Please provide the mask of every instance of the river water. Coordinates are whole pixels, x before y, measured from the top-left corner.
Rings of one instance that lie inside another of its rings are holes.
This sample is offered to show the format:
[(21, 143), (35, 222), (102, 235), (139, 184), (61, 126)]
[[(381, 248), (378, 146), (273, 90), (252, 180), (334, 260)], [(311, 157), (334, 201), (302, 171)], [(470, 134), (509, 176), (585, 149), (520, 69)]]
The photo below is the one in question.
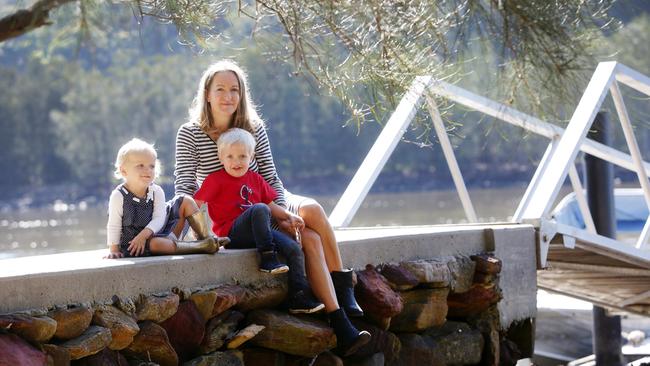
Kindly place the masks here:
[[(38, 209), (27, 209), (11, 212), (6, 211), (0, 214), (0, 259), (15, 257), (98, 249), (105, 248), (106, 235), (107, 203), (65, 202), (58, 201)], [(404, 225), (450, 224), (467, 222), (459, 199), (455, 190), (441, 190), (429, 192), (368, 194), (350, 226)], [(469, 190), (480, 222), (507, 221), (514, 212), (526, 186), (501, 188)], [(329, 213), (339, 197), (325, 196), (315, 197)]]

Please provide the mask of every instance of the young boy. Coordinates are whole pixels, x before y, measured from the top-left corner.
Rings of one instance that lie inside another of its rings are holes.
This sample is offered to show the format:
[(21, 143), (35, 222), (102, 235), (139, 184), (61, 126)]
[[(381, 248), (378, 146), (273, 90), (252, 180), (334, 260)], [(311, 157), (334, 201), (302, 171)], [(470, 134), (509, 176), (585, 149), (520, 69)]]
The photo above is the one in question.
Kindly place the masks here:
[[(277, 195), (273, 188), (257, 173), (248, 169), (254, 153), (255, 139), (247, 130), (232, 128), (223, 133), (217, 141), (218, 155), (224, 168), (209, 175), (194, 196), (198, 203), (204, 202), (208, 203), (208, 213), (213, 222), (213, 231), (220, 236), (228, 236), (231, 242), (226, 247), (230, 249), (257, 248), (260, 258), (259, 270), (274, 274), (289, 271), (289, 312), (294, 313), (312, 313), (323, 309), (324, 305), (315, 299), (306, 279), (304, 258), (300, 245), (286, 234), (271, 228), (271, 217), (278, 221), (287, 220), (295, 230), (300, 231), (305, 227), (302, 219), (273, 202)], [(277, 250), (290, 262), (288, 267), (277, 260)]]

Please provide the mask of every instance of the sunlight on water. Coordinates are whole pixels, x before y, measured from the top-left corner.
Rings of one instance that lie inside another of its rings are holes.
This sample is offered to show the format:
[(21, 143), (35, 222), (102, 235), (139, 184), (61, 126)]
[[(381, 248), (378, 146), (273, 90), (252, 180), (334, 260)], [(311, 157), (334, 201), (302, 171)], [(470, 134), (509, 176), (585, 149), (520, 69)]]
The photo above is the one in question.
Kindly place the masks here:
[[(9, 214), (6, 210), (0, 222), (0, 259), (7, 258), (86, 250), (92, 250), (105, 248), (107, 209), (106, 205), (91, 205), (85, 202), (70, 203), (58, 200), (49, 206), (37, 209), (17, 210)], [(459, 224), (467, 223), (464, 212), (455, 190), (443, 190), (445, 191), (393, 193), (372, 193), (364, 200), (350, 226), (432, 225)], [(479, 218), (479, 222), (489, 222), (508, 221), (515, 210), (525, 188), (525, 186), (494, 189), (476, 189), (469, 192)], [(339, 197), (321, 196), (315, 198), (322, 204), (326, 212), (331, 212)]]

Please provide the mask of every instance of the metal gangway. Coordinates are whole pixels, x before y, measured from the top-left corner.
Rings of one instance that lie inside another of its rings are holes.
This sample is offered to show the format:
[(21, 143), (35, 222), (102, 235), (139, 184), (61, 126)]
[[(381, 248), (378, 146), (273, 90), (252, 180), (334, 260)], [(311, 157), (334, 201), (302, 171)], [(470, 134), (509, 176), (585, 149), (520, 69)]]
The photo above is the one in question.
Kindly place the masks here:
[[(619, 86), (619, 82), (650, 97), (650, 78), (622, 64), (615, 62), (600, 62), (596, 69), (569, 122), (565, 129), (443, 81), (435, 80), (430, 76), (420, 76), (415, 79), (387, 123), (330, 215), (330, 222), (336, 227), (348, 226), (381, 170), (399, 142), (424, 100), (468, 221), (476, 224), (477, 217), (457, 162), (435, 98), (443, 98), (549, 139), (549, 144), (512, 218), (512, 222), (532, 225), (537, 229), (538, 287), (582, 299), (609, 308), (650, 316), (650, 249), (647, 244), (650, 234), (650, 219), (646, 219), (643, 229), (635, 244), (626, 243), (597, 234), (575, 163), (579, 150), (636, 173), (646, 204), (650, 207), (649, 163), (643, 160)], [(608, 92), (611, 96), (623, 131), (629, 154), (587, 138), (587, 133)], [(552, 205), (568, 176), (586, 227), (583, 229), (556, 222), (551, 216)]]

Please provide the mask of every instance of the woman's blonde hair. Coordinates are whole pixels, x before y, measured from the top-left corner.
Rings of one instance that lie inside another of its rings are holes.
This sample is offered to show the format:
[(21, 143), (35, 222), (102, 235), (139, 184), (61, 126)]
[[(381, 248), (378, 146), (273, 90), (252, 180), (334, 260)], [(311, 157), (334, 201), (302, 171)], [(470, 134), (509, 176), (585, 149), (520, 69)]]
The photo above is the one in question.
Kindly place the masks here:
[(114, 165), (115, 168), (114, 175), (117, 179), (122, 179), (123, 176), (120, 170), (130, 154), (135, 153), (149, 153), (155, 158), (155, 179), (160, 175), (161, 167), (160, 161), (157, 158), (157, 153), (154, 147), (154, 145), (137, 138), (133, 138), (119, 148)]
[(233, 72), (237, 78), (239, 83), (239, 104), (228, 127), (242, 128), (254, 134), (256, 126), (262, 122), (257, 113), (255, 106), (250, 97), (246, 73), (234, 61), (228, 60), (221, 60), (207, 67), (200, 79), (196, 94), (189, 111), (189, 121), (197, 123), (205, 133), (212, 127), (214, 123), (209, 104), (207, 101), (207, 95), (211, 82), (216, 74), (222, 72)]

